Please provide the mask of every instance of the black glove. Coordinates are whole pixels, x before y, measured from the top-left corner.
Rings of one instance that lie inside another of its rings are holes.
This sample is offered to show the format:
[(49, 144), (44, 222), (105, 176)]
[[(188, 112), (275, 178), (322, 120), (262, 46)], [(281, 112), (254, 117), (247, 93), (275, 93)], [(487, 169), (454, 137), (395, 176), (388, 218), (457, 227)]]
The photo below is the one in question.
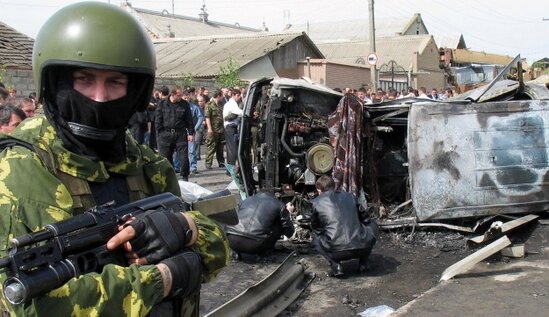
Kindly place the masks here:
[(200, 290), (202, 278), (202, 265), (200, 256), (196, 253), (192, 251), (184, 251), (174, 256), (166, 259), (161, 262), (169, 268), (172, 276), (172, 286), (170, 292), (166, 298), (182, 297), (186, 297)]
[(183, 248), (192, 239), (192, 232), (186, 219), (180, 212), (170, 212), (163, 210), (150, 210), (136, 217), (136, 219), (129, 224), (135, 229), (135, 238), (131, 239), (130, 242), (132, 249), (140, 258), (144, 257), (149, 264), (154, 264), (174, 254)]

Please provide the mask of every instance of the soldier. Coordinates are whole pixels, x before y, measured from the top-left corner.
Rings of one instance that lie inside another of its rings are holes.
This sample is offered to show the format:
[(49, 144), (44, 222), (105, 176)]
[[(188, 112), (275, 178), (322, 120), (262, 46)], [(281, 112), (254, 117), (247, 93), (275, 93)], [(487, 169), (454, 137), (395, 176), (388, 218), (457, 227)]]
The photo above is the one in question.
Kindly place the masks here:
[[(34, 42), (33, 65), (34, 79), (45, 116), (39, 115), (24, 121), (11, 136), (27, 146), (11, 146), (0, 152), (0, 224), (0, 256), (4, 257), (11, 237), (23, 235), (42, 228), (48, 224), (69, 218), (92, 207), (113, 201), (116, 206), (164, 192), (181, 196), (176, 176), (168, 161), (134, 140), (126, 130), (128, 119), (136, 112), (146, 109), (153, 87), (156, 61), (153, 47), (148, 35), (132, 16), (118, 7), (100, 2), (82, 2), (68, 6), (54, 14), (42, 27)], [(67, 282), (60, 288), (38, 296), (25, 304), (11, 305), (2, 297), (2, 305), (13, 316), (146, 316), (198, 316), (199, 283), (212, 279), (228, 261), (228, 246), (223, 233), (217, 224), (197, 211), (183, 213), (154, 212), (137, 218), (106, 243), (107, 251), (123, 246), (131, 265), (122, 267), (112, 264), (104, 266), (101, 272), (84, 274)]]
[(207, 151), (205, 161), (206, 169), (211, 169), (214, 155), (215, 153), (219, 167), (224, 167), (223, 142), (224, 138), (223, 117), (222, 113), (223, 109), (222, 103), (223, 95), (221, 90), (215, 91), (213, 96), (207, 104), (205, 108), (205, 117), (207, 129), (207, 137), (206, 141)]

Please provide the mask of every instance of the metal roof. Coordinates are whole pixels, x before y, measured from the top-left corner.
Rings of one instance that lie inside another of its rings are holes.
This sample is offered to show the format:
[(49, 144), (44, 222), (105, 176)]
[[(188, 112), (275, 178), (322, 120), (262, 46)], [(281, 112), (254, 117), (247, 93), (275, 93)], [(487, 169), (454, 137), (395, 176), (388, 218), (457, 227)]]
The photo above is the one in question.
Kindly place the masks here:
[(466, 49), (467, 48), (462, 34), (458, 34), (440, 35), (436, 34), (438, 35), (433, 35), (438, 48), (462, 49)]
[(126, 3), (122, 3), (121, 7), (131, 13), (147, 30), (151, 34), (153, 38), (166, 38), (175, 37), (180, 38), (185, 37), (224, 34), (243, 33), (247, 32), (254, 33), (259, 32), (262, 30), (253, 28), (241, 26), (237, 24), (232, 24), (217, 22), (208, 19), (206, 23), (198, 17), (193, 17), (178, 15), (173, 15), (165, 10), (161, 12), (137, 8), (132, 7)]
[[(433, 40), (431, 35), (408, 35), (406, 36), (397, 36), (376, 38), (376, 53), (378, 57), (378, 66), (393, 60), (406, 69), (413, 65), (415, 56), (414, 52), (423, 53), (428, 44)], [(353, 42), (327, 43), (317, 43), (317, 47), (321, 50), (328, 60), (341, 62), (349, 64), (366, 63), (366, 57), (370, 52), (370, 43), (367, 41), (355, 41)]]
[(32, 69), (32, 52), (34, 40), (24, 34), (17, 31), (4, 23), (0, 22), (0, 66), (13, 68), (28, 69)]
[(229, 58), (241, 67), (280, 48), (296, 40), (304, 41), (306, 45), (318, 52), (319, 57), (323, 58), (322, 54), (305, 33), (250, 33), (246, 34), (238, 34), (198, 37), (153, 40), (157, 57), (157, 77), (166, 78), (179, 78), (191, 73), (195, 77), (209, 77), (214, 76), (218, 73), (220, 66), (225, 65)]
[(457, 64), (470, 64), (474, 63), (479, 64), (489, 64), (506, 65), (512, 61), (514, 57), (505, 55), (497, 54), (493, 54), (484, 52), (474, 51), (463, 49), (454, 49), (452, 55), (453, 62)]
[[(302, 31), (307, 33), (312, 40), (316, 43), (352, 41), (365, 41), (369, 39), (369, 20), (366, 14), (364, 19), (356, 20), (333, 21), (302, 24), (289, 26), (287, 30), (291, 32)], [(376, 37), (384, 37), (408, 34), (415, 23), (419, 23), (425, 27), (422, 21), (420, 14), (415, 14), (412, 18), (406, 17), (392, 17), (376, 20)]]

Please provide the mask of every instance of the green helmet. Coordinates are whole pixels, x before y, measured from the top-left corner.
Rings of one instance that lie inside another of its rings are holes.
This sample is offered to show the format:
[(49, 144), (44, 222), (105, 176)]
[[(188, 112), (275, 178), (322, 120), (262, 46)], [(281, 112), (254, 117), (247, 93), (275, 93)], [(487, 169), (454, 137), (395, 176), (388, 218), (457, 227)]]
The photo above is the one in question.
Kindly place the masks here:
[(57, 12), (43, 25), (36, 38), (33, 51), (33, 74), (39, 100), (48, 96), (46, 81), (49, 70), (58, 66), (87, 67), (147, 75), (148, 81), (146, 97), (140, 99), (135, 109), (141, 111), (146, 109), (153, 87), (156, 62), (154, 47), (146, 31), (131, 15), (122, 9), (113, 5), (99, 2), (81, 2), (66, 7)]

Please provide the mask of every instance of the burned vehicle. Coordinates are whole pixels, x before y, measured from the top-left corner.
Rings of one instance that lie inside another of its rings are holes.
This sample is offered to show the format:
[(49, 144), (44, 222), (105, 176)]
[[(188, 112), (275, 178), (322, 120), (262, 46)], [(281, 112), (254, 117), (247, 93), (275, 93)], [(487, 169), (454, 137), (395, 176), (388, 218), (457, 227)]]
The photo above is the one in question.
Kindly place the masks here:
[[(364, 193), (369, 206), (377, 206), (378, 217), (387, 216), (380, 207), (395, 205), (412, 201), (414, 217), (421, 221), (473, 217), (496, 214), (535, 212), (549, 209), (549, 88), (549, 77), (526, 82), (519, 77), (514, 80), (506, 79), (506, 75), (518, 62), (518, 56), (490, 84), (445, 101), (408, 98), (363, 107), (358, 134), (361, 140), (356, 151), (345, 153), (360, 166), (342, 166), (344, 171), (350, 170), (359, 188), (347, 187), (359, 196)], [(238, 159), (242, 187), (248, 196), (260, 189), (275, 191), (282, 199), (297, 202), (296, 206), (306, 208), (308, 202), (314, 195), (314, 183), (320, 175), (337, 173), (339, 151), (329, 121), (342, 105), (353, 105), (354, 96), (340, 94), (328, 88), (302, 80), (277, 79), (262, 79), (250, 85), (245, 105)]]
[(328, 116), (334, 112), (336, 106), (343, 95), (326, 87), (301, 80), (278, 78), (260, 80), (250, 85), (245, 102), (243, 118), (241, 124), (238, 160), (242, 184), (247, 195), (251, 195), (260, 188), (271, 190), (285, 197), (301, 197), (313, 189), (317, 177), (332, 170), (334, 151), (330, 145), (327, 124)]

